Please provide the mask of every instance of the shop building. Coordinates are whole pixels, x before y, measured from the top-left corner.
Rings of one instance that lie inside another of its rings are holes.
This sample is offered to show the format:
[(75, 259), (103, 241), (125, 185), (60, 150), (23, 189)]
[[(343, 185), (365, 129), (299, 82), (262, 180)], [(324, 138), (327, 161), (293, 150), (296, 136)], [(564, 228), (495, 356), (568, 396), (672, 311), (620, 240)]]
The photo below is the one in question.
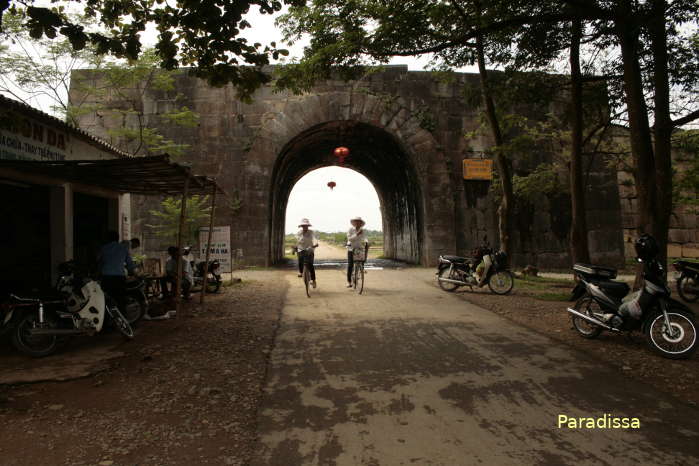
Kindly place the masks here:
[(130, 238), (130, 194), (125, 194), (93, 180), (86, 184), (65, 176), (65, 170), (35, 170), (39, 164), (68, 163), (72, 161), (126, 159), (130, 156), (107, 143), (54, 117), (15, 100), (0, 96), (0, 216), (2, 223), (0, 230), (0, 246), (2, 262), (0, 266), (0, 293), (11, 291), (17, 292), (50, 286), (56, 276), (57, 265), (64, 261), (73, 259), (89, 267), (95, 266), (97, 252), (109, 230), (118, 230), (122, 239)]

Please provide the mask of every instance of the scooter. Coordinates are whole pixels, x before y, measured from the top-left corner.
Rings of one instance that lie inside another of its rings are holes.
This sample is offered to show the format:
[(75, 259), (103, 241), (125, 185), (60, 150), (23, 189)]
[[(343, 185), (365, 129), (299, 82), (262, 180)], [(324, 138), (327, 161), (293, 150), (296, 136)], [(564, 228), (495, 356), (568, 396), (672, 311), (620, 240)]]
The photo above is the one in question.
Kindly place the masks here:
[[(666, 282), (662, 265), (657, 261), (657, 251), (650, 255), (640, 255), (637, 259), (643, 266), (643, 285), (641, 289), (631, 294), (629, 285), (623, 282), (613, 280), (616, 276), (616, 269), (584, 264), (574, 264), (573, 271), (578, 280), (570, 298), (577, 301), (574, 307), (566, 309), (571, 315), (573, 327), (584, 338), (595, 339), (604, 331), (617, 332), (641, 331), (645, 335), (647, 343), (652, 350), (667, 358), (674, 359), (685, 359), (690, 357), (697, 348), (697, 334), (694, 313), (683, 304), (671, 298), (671, 292)], [(644, 235), (638, 241), (650, 241), (648, 236)]]
[(680, 277), (677, 280), (677, 287), (678, 293), (683, 300), (687, 302), (694, 302), (699, 300), (699, 262), (692, 262), (685, 260), (679, 260), (673, 263), (673, 267), (680, 273)]
[(114, 327), (128, 339), (133, 338), (134, 332), (126, 318), (121, 314), (114, 301), (104, 293), (99, 283), (91, 278), (76, 276), (75, 263), (70, 262), (59, 265), (60, 277), (55, 288), (61, 296), (60, 305), (53, 305), (41, 300), (35, 300), (36, 309), (26, 313), (18, 322), (13, 331), (13, 344), (21, 352), (33, 357), (41, 357), (49, 355), (56, 351), (60, 341), (68, 337), (100, 333), (104, 328), (106, 319), (109, 318)]
[[(219, 272), (220, 268), (220, 262), (217, 260), (210, 260), (207, 270), (206, 291), (208, 293), (215, 293), (219, 291), (222, 285), (222, 278)], [(196, 289), (201, 290), (204, 283), (204, 268), (205, 262), (203, 261), (195, 265), (192, 262), (193, 274), (193, 290)]]
[(468, 286), (473, 290), (473, 286), (483, 287), (487, 285), (493, 293), (501, 295), (508, 294), (514, 287), (514, 276), (507, 266), (507, 255), (502, 251), (496, 252), (486, 244), (488, 239), (484, 239), (484, 245), (474, 250), (471, 258), (449, 255), (443, 255), (439, 257), (436, 275), (440, 287), (445, 291), (452, 292), (461, 287)]

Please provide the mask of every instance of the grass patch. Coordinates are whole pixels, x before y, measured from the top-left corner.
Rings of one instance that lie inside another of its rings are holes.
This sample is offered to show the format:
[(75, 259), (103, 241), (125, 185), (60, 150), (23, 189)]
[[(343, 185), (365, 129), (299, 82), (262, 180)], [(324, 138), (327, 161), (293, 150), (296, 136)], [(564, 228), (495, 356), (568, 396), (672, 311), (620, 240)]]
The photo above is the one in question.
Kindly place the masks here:
[(515, 287), (526, 291), (539, 292), (551, 292), (552, 289), (572, 289), (574, 285), (574, 281), (565, 279), (538, 277), (530, 277), (532, 276), (522, 277), (517, 276)]
[(533, 295), (534, 298), (545, 301), (568, 301), (570, 297), (570, 293), (552, 292), (544, 292), (542, 293), (537, 293)]

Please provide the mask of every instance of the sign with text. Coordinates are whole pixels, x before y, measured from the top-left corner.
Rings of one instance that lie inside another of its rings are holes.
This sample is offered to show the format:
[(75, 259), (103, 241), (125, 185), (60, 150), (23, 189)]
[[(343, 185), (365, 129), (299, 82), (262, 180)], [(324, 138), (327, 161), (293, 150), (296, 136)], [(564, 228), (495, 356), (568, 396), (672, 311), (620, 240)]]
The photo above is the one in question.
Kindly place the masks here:
[[(220, 263), (220, 272), (224, 273), (228, 273), (232, 272), (232, 266), (230, 240), (230, 226), (219, 226), (213, 228), (209, 260), (218, 260)], [(208, 227), (202, 227), (199, 234), (200, 256), (201, 261), (205, 260), (209, 229)]]
[(0, 159), (13, 160), (65, 161), (70, 142), (69, 137), (65, 132), (31, 119), (12, 114), (5, 117), (10, 121), (0, 129)]
[(492, 180), (493, 176), (492, 168), (493, 162), (489, 159), (463, 159), (463, 178), (466, 180)]

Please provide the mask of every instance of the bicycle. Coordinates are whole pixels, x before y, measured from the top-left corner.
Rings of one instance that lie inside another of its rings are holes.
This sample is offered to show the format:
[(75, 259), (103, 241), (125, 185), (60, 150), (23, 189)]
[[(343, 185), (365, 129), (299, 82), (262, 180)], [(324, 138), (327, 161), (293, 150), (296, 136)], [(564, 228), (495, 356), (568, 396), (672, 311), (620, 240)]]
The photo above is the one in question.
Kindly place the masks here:
[(303, 260), (303, 270), (302, 274), (305, 287), (306, 294), (310, 299), (310, 288), (311, 276), (309, 264), (309, 259), (311, 255), (306, 253), (309, 251), (311, 252), (318, 246), (312, 246), (307, 248), (297, 249), (298, 260)]
[(368, 252), (368, 245), (364, 247), (363, 255), (361, 250), (353, 250), (354, 259), (353, 282), (353, 288), (358, 291), (359, 294), (362, 294), (363, 290), (364, 282), (364, 274), (365, 276), (364, 264), (365, 264)]

